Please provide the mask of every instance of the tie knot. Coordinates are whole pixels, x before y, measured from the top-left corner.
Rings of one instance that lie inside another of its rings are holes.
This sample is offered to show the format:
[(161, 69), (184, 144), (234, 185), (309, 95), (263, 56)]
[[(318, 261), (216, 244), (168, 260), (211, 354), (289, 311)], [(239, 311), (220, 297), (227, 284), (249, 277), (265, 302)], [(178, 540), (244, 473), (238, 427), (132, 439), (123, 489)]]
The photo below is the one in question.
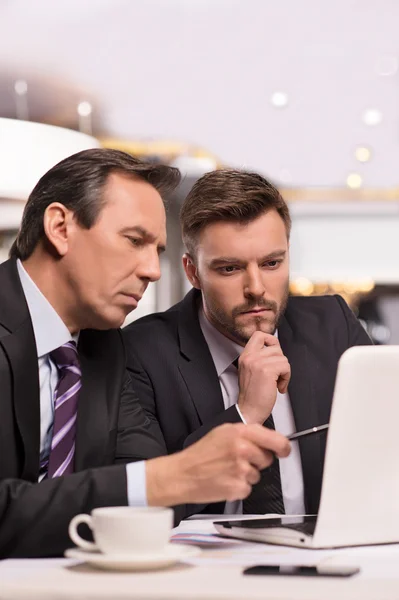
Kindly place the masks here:
[(56, 365), (58, 369), (67, 368), (73, 366), (79, 367), (79, 361), (76, 344), (74, 341), (70, 341), (50, 352), (50, 356), (53, 361)]

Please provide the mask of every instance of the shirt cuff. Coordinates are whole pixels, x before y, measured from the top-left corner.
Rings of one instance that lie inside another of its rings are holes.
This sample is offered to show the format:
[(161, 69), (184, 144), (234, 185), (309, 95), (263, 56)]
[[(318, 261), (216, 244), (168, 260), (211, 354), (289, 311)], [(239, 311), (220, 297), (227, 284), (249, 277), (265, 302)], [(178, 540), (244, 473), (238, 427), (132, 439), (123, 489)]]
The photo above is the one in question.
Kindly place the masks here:
[(242, 414), (237, 404), (236, 405), (235, 404), (236, 408), (236, 409), (239, 415), (239, 416), (244, 424), (247, 424), (245, 419)]
[(128, 506), (147, 507), (146, 480), (145, 461), (140, 461), (138, 462), (130, 463), (126, 465), (127, 483), (127, 490)]

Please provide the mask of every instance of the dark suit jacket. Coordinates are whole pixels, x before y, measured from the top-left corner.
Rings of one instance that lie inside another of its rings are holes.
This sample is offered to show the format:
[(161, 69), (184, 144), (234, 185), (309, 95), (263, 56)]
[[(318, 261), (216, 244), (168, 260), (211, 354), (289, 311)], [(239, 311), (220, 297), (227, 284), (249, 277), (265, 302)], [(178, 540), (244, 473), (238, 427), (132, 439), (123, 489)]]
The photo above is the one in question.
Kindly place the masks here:
[[(169, 452), (174, 452), (193, 442), (216, 426), (225, 422), (240, 422), (236, 407), (224, 409), (222, 394), (215, 366), (199, 324), (198, 313), (199, 292), (192, 289), (183, 300), (164, 313), (153, 314), (138, 320), (123, 330), (127, 352), (127, 365), (135, 388), (145, 412), (159, 427), (162, 432)], [(278, 330), (280, 344), (291, 365), (291, 379), (288, 391), (297, 431), (329, 422), (337, 364), (342, 353), (351, 346), (371, 343), (364, 330), (340, 296), (319, 297), (291, 297)], [(305, 504), (308, 513), (316, 513), (319, 505), (326, 439), (324, 433), (301, 440), (300, 445), (305, 491)], [(209, 506), (210, 512), (223, 512), (224, 504)]]
[(166, 454), (163, 438), (142, 411), (125, 368), (125, 354), (120, 330), (103, 331), (85, 330), (80, 333), (78, 349), (82, 371), (82, 388), (78, 406), (75, 464), (76, 474), (39, 482), (40, 408), (38, 361), (32, 324), (14, 259), (0, 265), (0, 557), (58, 555), (70, 544), (67, 532), (68, 524), (73, 515), (101, 506), (127, 504), (126, 470), (123, 463)]

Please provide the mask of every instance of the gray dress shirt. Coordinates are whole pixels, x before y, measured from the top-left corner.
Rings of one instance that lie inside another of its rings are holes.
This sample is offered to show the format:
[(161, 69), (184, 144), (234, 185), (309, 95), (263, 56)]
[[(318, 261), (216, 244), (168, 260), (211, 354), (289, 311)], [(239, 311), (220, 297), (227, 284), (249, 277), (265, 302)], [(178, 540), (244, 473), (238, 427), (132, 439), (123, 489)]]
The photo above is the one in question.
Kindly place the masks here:
[[(207, 343), (214, 362), (219, 379), (225, 408), (226, 409), (237, 403), (239, 392), (237, 369), (232, 363), (235, 359), (239, 357), (244, 348), (231, 340), (218, 331), (209, 321), (201, 308), (199, 312), (199, 320), (202, 332)], [(304, 497), (304, 487), (300, 454), (297, 442), (292, 442), (292, 450), (290, 456), (280, 460), (280, 470), (283, 499), (286, 514), (304, 514), (305, 510)], [(272, 413), (276, 430), (285, 435), (296, 432), (293, 414), (288, 395), (277, 392), (277, 398)], [(242, 513), (242, 502), (226, 502), (225, 514), (237, 514)], [(236, 407), (241, 419), (245, 422), (237, 405)]]

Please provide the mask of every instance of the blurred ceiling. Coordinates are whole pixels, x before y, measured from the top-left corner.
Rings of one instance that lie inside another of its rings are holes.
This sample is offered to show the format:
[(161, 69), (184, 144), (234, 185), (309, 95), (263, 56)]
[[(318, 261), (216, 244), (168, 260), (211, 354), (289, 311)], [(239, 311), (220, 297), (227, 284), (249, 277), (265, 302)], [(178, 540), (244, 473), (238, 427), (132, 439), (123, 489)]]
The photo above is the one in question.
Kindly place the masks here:
[[(287, 186), (344, 186), (350, 173), (360, 174), (365, 187), (393, 187), (399, 185), (399, 35), (399, 2), (394, 0), (227, 0), (92, 0), (0, 0), (0, 116), (13, 116), (13, 79), (28, 80), (30, 117), (41, 119), (45, 113), (48, 121), (73, 126), (76, 102), (88, 99), (94, 104), (96, 132), (128, 139), (144, 138), (181, 140), (197, 144), (218, 155), (224, 163), (259, 170)], [(368, 126), (363, 120), (366, 110), (380, 111), (381, 122)], [(355, 151), (358, 146), (371, 150), (371, 160), (363, 163), (356, 160)], [(274, 97), (274, 101), (287, 106), (275, 107), (270, 100), (277, 91), (287, 95)]]

